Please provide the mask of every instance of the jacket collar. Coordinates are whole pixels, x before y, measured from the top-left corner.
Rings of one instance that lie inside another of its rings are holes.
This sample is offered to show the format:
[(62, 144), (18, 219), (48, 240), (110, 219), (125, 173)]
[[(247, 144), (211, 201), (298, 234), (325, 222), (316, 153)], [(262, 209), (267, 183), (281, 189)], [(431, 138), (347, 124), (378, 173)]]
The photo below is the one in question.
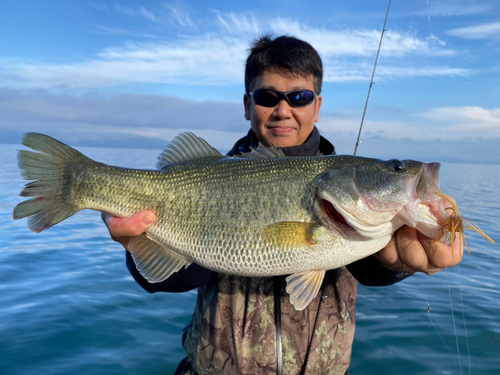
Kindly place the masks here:
[[(306, 142), (301, 145), (281, 148), (285, 155), (290, 156), (306, 156), (329, 155), (335, 155), (335, 148), (331, 143), (320, 135), (316, 127), (314, 127), (312, 132)], [(237, 141), (233, 148), (226, 154), (232, 156), (251, 151), (250, 147), (256, 148), (260, 145), (254, 132), (250, 129), (246, 137), (244, 137)]]

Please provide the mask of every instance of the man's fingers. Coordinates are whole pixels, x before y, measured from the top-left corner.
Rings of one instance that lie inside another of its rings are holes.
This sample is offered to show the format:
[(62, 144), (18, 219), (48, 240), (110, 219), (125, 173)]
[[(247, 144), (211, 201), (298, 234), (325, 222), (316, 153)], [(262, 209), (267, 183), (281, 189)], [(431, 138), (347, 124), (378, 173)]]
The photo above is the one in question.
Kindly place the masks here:
[(386, 267), (390, 269), (399, 271), (413, 274), (415, 272), (406, 265), (400, 255), (398, 247), (397, 233), (393, 235), (393, 236), (385, 248), (375, 255), (382, 263)]
[(413, 228), (404, 226), (398, 230), (385, 248), (378, 253), (378, 257), (387, 268), (412, 274), (416, 272), (423, 272), (427, 274), (432, 274), (450, 265), (447, 256), (451, 256), (451, 249), (444, 244), (437, 243), (433, 240), (423, 235)]
[(452, 248), (446, 244), (438, 241), (433, 240), (419, 233), (418, 232), (419, 239), (422, 244), (430, 263), (438, 268), (442, 268), (451, 267), (457, 264), (461, 261), (463, 254), (463, 243), (462, 236), (457, 233)]
[(107, 226), (113, 238), (114, 239), (135, 237), (140, 235), (146, 231), (149, 227), (155, 223), (156, 219), (155, 213), (151, 211), (141, 211), (129, 217), (118, 217), (107, 214), (102, 215), (103, 219)]
[(396, 232), (397, 243), (400, 258), (403, 263), (414, 271), (420, 271), (425, 272), (428, 266), (428, 260), (424, 248), (419, 240), (418, 233), (414, 228), (405, 226)]

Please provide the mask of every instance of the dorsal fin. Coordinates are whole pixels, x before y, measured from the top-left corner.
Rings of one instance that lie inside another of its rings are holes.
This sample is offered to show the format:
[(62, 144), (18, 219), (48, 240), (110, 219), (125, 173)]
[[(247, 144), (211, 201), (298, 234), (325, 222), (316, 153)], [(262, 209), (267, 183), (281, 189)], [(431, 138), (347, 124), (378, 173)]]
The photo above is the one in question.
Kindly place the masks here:
[(242, 154), (234, 157), (242, 158), (257, 159), (278, 158), (282, 158), (286, 157), (282, 150), (275, 147), (269, 147), (262, 145), (260, 142), (257, 149), (250, 147), (251, 151), (246, 153), (242, 153)]
[(187, 161), (212, 157), (222, 157), (223, 155), (218, 151), (207, 143), (206, 141), (190, 132), (185, 132), (176, 136), (162, 153), (158, 157), (157, 168), (161, 169), (167, 165)]

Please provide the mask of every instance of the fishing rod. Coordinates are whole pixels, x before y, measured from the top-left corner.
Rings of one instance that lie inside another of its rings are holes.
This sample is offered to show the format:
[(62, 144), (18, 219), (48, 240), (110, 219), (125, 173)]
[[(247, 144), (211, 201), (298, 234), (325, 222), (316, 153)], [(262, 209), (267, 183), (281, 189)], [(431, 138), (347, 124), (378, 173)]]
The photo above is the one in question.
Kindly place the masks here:
[(387, 31), (386, 28), (389, 12), (392, 0), (389, 0), (388, 6), (384, 23), (377, 52), (371, 79), (367, 96), (361, 121), (358, 135), (353, 156), (354, 154), (355, 156), (360, 142), (360, 138), (364, 121), (367, 108), (372, 87), (374, 83), (374, 78), (378, 61), (382, 43), (384, 34)]

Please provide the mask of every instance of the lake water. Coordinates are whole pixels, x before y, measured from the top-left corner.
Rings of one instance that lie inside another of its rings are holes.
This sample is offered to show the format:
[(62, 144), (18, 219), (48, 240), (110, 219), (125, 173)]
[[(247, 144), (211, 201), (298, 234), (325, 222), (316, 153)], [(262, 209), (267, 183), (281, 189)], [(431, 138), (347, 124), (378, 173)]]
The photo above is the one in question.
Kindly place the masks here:
[[(188, 322), (194, 306), (195, 292), (179, 294), (149, 294), (142, 290), (129, 275), (124, 263), (124, 250), (110, 239), (98, 212), (84, 211), (45, 232), (36, 235), (28, 230), (26, 220), (12, 221), (12, 208), (23, 199), (17, 196), (25, 182), (21, 179), (16, 163), (16, 151), (20, 146), (0, 145), (0, 231), (0, 374), (18, 375), (39, 374), (139, 374), (144, 375), (171, 374), (184, 354), (180, 342), (181, 330)], [(466, 236), (472, 253), (466, 254), (460, 265), (432, 276), (416, 275), (396, 285), (380, 288), (359, 288), (357, 326), (350, 374), (500, 374), (500, 248), (498, 244), (492, 245), (474, 232), (469, 231)], [(455, 197), (464, 217), (474, 221), (489, 235), (498, 242), (500, 237), (499, 165), (443, 164), (441, 170), (441, 187), (446, 193)], [(154, 167), (156, 151), (81, 148), (84, 153), (95, 159), (109, 164), (132, 167)]]

